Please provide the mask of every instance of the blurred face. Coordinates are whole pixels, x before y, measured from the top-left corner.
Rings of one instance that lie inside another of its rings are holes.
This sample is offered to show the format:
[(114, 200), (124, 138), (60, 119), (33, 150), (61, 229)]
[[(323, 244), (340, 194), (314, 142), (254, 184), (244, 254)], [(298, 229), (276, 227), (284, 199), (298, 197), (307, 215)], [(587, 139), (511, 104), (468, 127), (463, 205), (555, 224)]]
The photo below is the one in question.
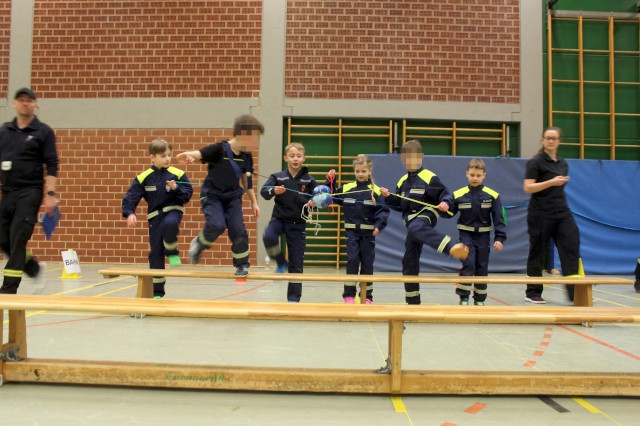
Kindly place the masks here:
[(419, 152), (407, 152), (401, 154), (401, 159), (402, 163), (406, 169), (408, 171), (412, 172), (417, 170), (422, 166), (423, 158), (423, 154)]
[(16, 110), (16, 114), (22, 118), (29, 118), (35, 115), (35, 112), (38, 106), (35, 100), (25, 94), (23, 94), (13, 101), (13, 105)]
[(354, 169), (354, 173), (358, 182), (364, 182), (368, 181), (370, 177), (370, 173), (369, 168), (365, 165), (356, 165)]
[(171, 164), (172, 155), (172, 151), (168, 150), (167, 150), (163, 153), (152, 155), (150, 155), (151, 160), (154, 166), (158, 168), (168, 168)]
[(304, 153), (300, 150), (292, 146), (285, 154), (284, 159), (287, 164), (289, 169), (296, 171), (300, 169), (305, 161), (305, 157)]
[(241, 150), (245, 150), (248, 151), (257, 148), (259, 143), (261, 134), (257, 129), (252, 131), (242, 131), (241, 134), (235, 136), (236, 141)]
[(548, 130), (544, 132), (542, 140), (542, 144), (546, 152), (547, 151), (556, 151), (560, 143), (560, 133), (556, 130)]
[(466, 175), (468, 179), (469, 183), (472, 187), (476, 187), (482, 184), (482, 183), (486, 176), (486, 174), (484, 170), (476, 168), (471, 168), (466, 171)]

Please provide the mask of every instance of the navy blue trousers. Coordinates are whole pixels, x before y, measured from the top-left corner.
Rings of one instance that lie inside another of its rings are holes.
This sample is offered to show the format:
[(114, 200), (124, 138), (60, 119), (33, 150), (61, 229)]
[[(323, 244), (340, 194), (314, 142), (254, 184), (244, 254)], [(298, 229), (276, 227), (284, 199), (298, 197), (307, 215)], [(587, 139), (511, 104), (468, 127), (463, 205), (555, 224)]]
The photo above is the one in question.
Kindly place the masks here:
[[(346, 234), (347, 262), (346, 269), (346, 274), (372, 274), (375, 257), (375, 238), (370, 230), (359, 230), (347, 229)], [(356, 293), (356, 283), (345, 283), (344, 288), (343, 297), (355, 297)], [(366, 298), (372, 300), (372, 284), (370, 281), (367, 286)]]
[[(462, 263), (462, 267), (460, 271), (460, 276), (487, 276), (490, 252), (491, 232), (474, 232), (460, 231), (460, 241), (469, 247), (469, 255)], [(464, 298), (468, 298), (472, 287), (474, 290), (474, 301), (483, 302), (487, 299), (487, 284), (479, 284), (458, 284), (456, 290), (456, 294)]]
[[(265, 230), (263, 237), (263, 241), (269, 255), (274, 258), (279, 265), (283, 265), (286, 261), (285, 257), (280, 248), (281, 247), (280, 236), (285, 235), (288, 255), (288, 273), (303, 273), (304, 253), (306, 249), (306, 222), (301, 222), (295, 223), (283, 221), (273, 217)], [(302, 282), (289, 282), (287, 292), (287, 301), (301, 301)]]
[(234, 266), (249, 265), (249, 248), (248, 235), (243, 220), (242, 197), (237, 197), (230, 199), (223, 199), (213, 196), (208, 196), (202, 202), (202, 208), (205, 218), (205, 226), (200, 235), (199, 241), (205, 248), (209, 248), (224, 231), (228, 229), (228, 236), (232, 243), (231, 248)]
[[(182, 219), (183, 213), (177, 210), (173, 210), (165, 213), (161, 213), (150, 220), (149, 221), (149, 237), (150, 251), (148, 256), (150, 269), (165, 269), (165, 257), (171, 255), (178, 255), (179, 251), (177, 247), (179, 231), (179, 225)], [(165, 277), (153, 277), (154, 296), (164, 296), (166, 279)]]

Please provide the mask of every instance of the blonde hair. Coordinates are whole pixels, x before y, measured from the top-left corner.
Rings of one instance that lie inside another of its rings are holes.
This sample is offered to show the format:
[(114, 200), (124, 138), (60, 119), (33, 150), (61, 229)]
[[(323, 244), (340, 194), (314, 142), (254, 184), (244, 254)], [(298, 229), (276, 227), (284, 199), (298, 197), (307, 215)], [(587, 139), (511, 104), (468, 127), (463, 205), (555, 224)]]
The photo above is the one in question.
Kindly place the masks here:
[(167, 150), (172, 151), (172, 147), (170, 143), (162, 139), (159, 139), (159, 138), (152, 141), (149, 146), (149, 154), (152, 155), (162, 154), (167, 151)]
[(485, 172), (486, 172), (486, 166), (485, 162), (481, 159), (471, 159), (467, 167), (467, 171), (472, 168), (479, 169)]
[(302, 152), (303, 156), (305, 154), (305, 150), (304, 146), (300, 143), (296, 142), (292, 142), (285, 147), (284, 154), (286, 155), (289, 151), (290, 149), (295, 148)]
[(375, 191), (374, 190), (375, 185), (372, 174), (372, 161), (367, 155), (363, 154), (359, 154), (353, 162), (354, 170), (356, 166), (366, 166), (369, 172), (369, 177), (371, 181), (371, 201), (376, 202), (374, 195)]

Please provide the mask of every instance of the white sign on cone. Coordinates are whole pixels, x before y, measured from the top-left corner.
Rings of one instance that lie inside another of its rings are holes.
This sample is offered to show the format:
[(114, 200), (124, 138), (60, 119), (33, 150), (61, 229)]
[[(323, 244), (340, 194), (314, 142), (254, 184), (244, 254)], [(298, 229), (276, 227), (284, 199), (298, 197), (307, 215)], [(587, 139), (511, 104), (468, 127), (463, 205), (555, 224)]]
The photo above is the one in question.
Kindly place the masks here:
[(81, 272), (78, 256), (76, 251), (70, 248), (69, 250), (61, 252), (63, 260), (64, 267), (63, 278), (66, 276), (73, 277), (77, 277)]

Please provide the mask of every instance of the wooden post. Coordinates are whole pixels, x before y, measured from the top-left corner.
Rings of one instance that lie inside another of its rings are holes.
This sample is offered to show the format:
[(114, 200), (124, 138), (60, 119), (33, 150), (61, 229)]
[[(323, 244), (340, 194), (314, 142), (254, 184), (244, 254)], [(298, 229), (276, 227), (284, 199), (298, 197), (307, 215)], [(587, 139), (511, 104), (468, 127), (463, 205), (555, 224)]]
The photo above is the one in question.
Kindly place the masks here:
[(14, 343), (20, 348), (16, 353), (16, 355), (22, 358), (27, 358), (26, 322), (25, 310), (9, 310), (9, 343)]
[(574, 306), (591, 307), (593, 306), (593, 300), (592, 285), (574, 285)]
[(391, 387), (390, 392), (393, 394), (399, 394), (401, 390), (402, 360), (402, 336), (404, 327), (402, 320), (391, 320), (389, 323), (389, 356), (391, 371)]
[(138, 276), (137, 297), (140, 298), (153, 298), (153, 277), (147, 276)]
[(360, 284), (360, 301), (362, 305), (366, 304), (366, 299), (367, 287), (367, 282), (365, 281), (361, 281)]

